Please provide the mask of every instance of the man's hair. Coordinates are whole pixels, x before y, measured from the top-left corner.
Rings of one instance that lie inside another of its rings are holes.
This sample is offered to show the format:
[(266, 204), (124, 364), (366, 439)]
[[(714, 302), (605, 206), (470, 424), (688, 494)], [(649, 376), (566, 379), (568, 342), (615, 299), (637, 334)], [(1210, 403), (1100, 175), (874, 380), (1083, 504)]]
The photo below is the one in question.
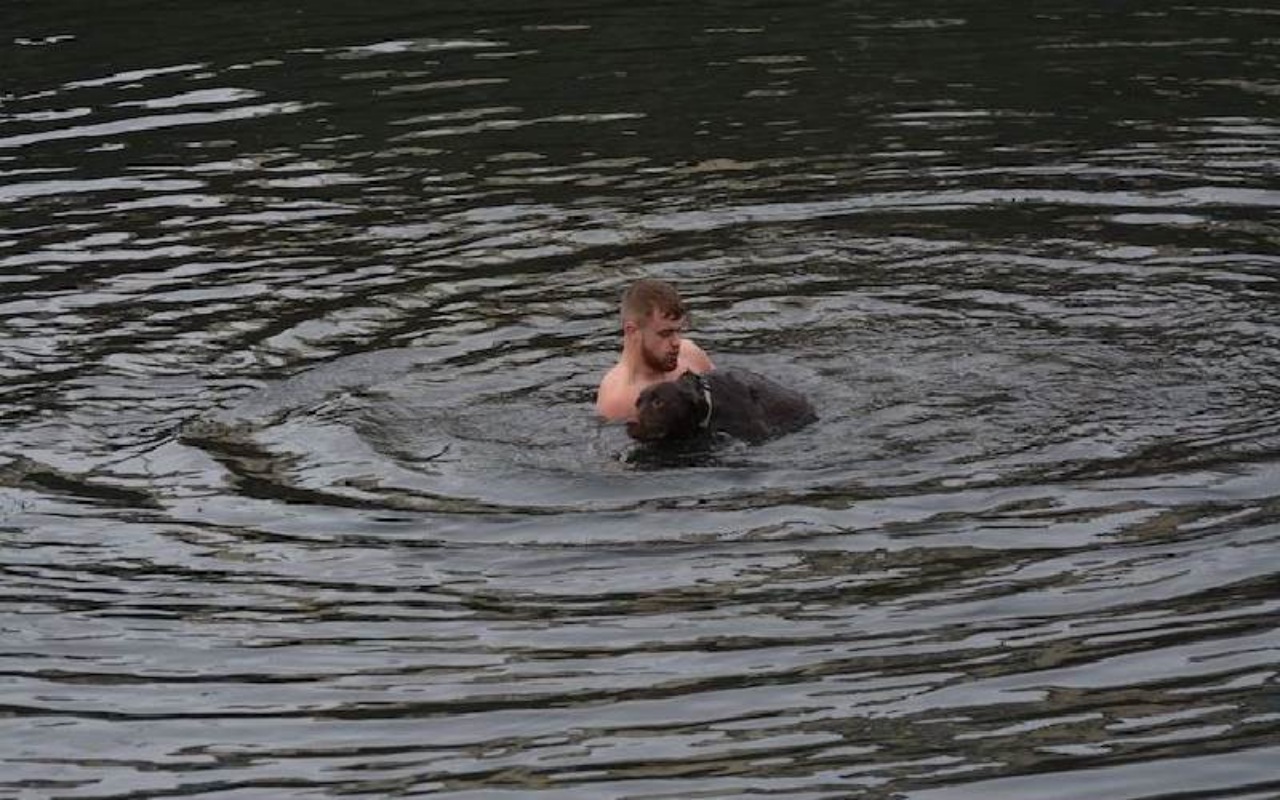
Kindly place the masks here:
[(621, 304), (621, 313), (623, 322), (630, 320), (639, 322), (647, 319), (653, 311), (658, 311), (665, 318), (674, 320), (686, 316), (686, 308), (677, 290), (669, 283), (656, 279), (641, 279), (632, 284), (623, 294)]

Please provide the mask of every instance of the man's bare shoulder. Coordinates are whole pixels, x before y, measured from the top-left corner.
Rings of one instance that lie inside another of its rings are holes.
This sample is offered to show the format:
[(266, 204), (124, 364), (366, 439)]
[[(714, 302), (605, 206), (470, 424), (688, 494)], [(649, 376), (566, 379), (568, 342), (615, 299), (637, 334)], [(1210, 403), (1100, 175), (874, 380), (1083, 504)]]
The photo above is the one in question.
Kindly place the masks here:
[(681, 341), (680, 366), (677, 372), (682, 372), (686, 369), (699, 373), (714, 371), (714, 366), (708, 354), (692, 340), (687, 338)]
[(595, 406), (597, 414), (604, 419), (612, 421), (624, 419), (630, 416), (634, 402), (630, 400), (629, 382), (623, 365), (619, 363), (606, 372), (598, 387)]

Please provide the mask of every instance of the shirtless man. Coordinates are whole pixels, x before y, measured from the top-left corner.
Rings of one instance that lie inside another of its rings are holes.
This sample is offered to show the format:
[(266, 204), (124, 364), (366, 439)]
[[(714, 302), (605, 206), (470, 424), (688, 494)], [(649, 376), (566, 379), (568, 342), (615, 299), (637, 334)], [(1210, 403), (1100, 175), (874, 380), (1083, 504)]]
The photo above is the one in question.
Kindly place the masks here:
[(668, 283), (652, 279), (643, 279), (634, 283), (623, 295), (621, 306), (623, 346), (619, 361), (603, 377), (597, 392), (596, 412), (608, 421), (630, 421), (636, 419), (636, 401), (642, 390), (651, 385), (677, 378), (687, 370), (700, 374), (715, 369), (706, 353), (691, 340), (683, 337), (686, 323), (686, 310), (678, 292)]

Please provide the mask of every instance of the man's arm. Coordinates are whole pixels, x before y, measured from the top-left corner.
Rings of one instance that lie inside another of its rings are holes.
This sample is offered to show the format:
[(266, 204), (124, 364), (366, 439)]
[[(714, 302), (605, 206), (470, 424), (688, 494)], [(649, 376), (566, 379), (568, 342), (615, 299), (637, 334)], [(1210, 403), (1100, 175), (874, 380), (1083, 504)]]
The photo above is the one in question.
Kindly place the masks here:
[(681, 353), (688, 368), (697, 373), (712, 372), (715, 368), (710, 358), (695, 342), (686, 338), (681, 341)]
[(596, 406), (596, 411), (597, 415), (607, 421), (616, 421), (628, 418), (632, 409), (625, 408), (625, 404), (619, 402), (617, 398), (611, 398), (606, 396), (602, 393), (597, 395)]
[(634, 410), (627, 405), (625, 394), (618, 385), (619, 381), (612, 370), (602, 380), (597, 391), (595, 406), (597, 415), (609, 422), (628, 418)]

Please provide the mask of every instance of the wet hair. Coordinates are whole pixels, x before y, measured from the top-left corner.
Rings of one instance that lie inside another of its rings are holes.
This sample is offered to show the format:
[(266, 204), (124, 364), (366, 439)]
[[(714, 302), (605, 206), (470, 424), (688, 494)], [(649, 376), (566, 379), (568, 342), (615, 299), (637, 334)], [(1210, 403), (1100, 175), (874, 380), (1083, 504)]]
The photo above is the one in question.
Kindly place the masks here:
[(665, 318), (674, 320), (686, 316), (686, 308), (677, 290), (669, 283), (656, 279), (641, 279), (632, 284), (623, 294), (621, 304), (621, 313), (623, 321), (632, 320), (638, 321), (647, 319), (652, 312), (657, 311)]

